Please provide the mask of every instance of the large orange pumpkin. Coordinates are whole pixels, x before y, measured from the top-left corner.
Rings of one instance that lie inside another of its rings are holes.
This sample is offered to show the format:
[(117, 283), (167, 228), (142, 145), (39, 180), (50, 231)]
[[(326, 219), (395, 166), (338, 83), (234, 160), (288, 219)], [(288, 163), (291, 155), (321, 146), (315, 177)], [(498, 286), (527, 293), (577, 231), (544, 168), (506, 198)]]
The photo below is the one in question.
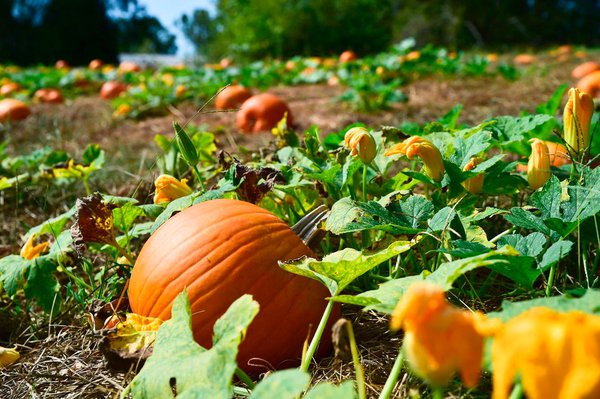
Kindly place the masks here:
[(40, 102), (45, 103), (58, 104), (63, 103), (64, 99), (60, 91), (61, 90), (50, 88), (43, 88), (38, 90), (34, 94), (34, 98)]
[(589, 94), (595, 98), (600, 98), (600, 70), (597, 70), (586, 75), (578, 82), (576, 86), (580, 91), (585, 92)]
[(118, 81), (106, 81), (102, 86), (100, 92), (100, 97), (104, 99), (113, 99), (120, 95), (123, 92), (127, 90), (127, 86), (123, 83)]
[(13, 121), (17, 121), (22, 120), (26, 118), (31, 114), (31, 110), (26, 104), (21, 101), (13, 99), (8, 98), (6, 99), (0, 100), (0, 122)]
[(102, 60), (98, 59), (93, 59), (89, 64), (89, 69), (94, 70), (101, 70), (104, 64)]
[(254, 96), (245, 101), (238, 112), (236, 122), (238, 127), (242, 132), (255, 133), (268, 130), (276, 126), (279, 121), (283, 119), (284, 116), (287, 112), (287, 122), (290, 126), (293, 122), (293, 118), (290, 110), (286, 103), (278, 97), (269, 93), (263, 93)]
[(248, 89), (242, 86), (236, 85), (231, 85), (226, 88), (217, 95), (215, 99), (215, 108), (221, 110), (237, 108), (245, 102), (248, 98), (252, 97), (252, 92)]
[[(211, 346), (212, 329), (215, 322), (235, 300), (244, 294), (251, 294), (260, 305), (260, 311), (250, 326), (238, 353), (238, 364), (249, 373), (255, 374), (265, 369), (247, 365), (250, 359), (264, 359), (276, 368), (291, 367), (299, 363), (304, 342), (310, 331), (314, 332), (324, 311), (329, 293), (320, 283), (279, 269), (277, 262), (313, 254), (282, 220), (271, 213), (251, 203), (227, 199), (220, 199), (200, 203), (181, 212), (162, 225), (145, 243), (134, 266), (129, 287), (129, 300), (133, 311), (141, 315), (166, 319), (170, 317), (173, 300), (186, 287), (191, 304), (192, 326), (196, 342), (207, 348)], [(329, 333), (324, 333), (320, 353), (328, 350), (330, 346)], [(338, 311), (337, 307), (329, 320), (334, 321)]]

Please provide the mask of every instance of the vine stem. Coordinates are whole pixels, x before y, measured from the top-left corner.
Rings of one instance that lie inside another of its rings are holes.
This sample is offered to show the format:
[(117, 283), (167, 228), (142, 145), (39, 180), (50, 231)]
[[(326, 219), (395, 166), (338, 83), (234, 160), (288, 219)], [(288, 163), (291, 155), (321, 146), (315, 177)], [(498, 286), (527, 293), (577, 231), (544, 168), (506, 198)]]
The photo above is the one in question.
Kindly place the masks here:
[(237, 367), (235, 371), (235, 374), (240, 380), (241, 381), (246, 384), (249, 389), (251, 390), (255, 388), (255, 384), (253, 380), (239, 367)]
[(548, 298), (550, 296), (554, 285), (555, 276), (556, 272), (556, 263), (553, 263), (550, 268), (550, 272), (545, 294)]
[(433, 388), (432, 393), (432, 398), (435, 399), (443, 399), (444, 395), (444, 390), (441, 388)]
[(522, 384), (519, 382), (517, 382), (514, 386), (512, 391), (509, 397), (509, 399), (521, 399), (523, 395), (523, 391)]
[(303, 357), (300, 369), (307, 372), (315, 352), (318, 347), (321, 337), (324, 331), (330, 315), (332, 311), (334, 305), (334, 301), (330, 300), (329, 301), (320, 321), (314, 336), (313, 337), (308, 348), (304, 357)]
[(379, 396), (379, 399), (389, 399), (393, 393), (393, 389), (395, 386), (399, 377), (403, 365), (404, 359), (404, 353), (401, 346), (398, 355), (396, 359), (384, 386)]
[(198, 168), (196, 164), (195, 166), (194, 164), (193, 169), (199, 183), (203, 191), (207, 191), (206, 190), (202, 177)]
[(355, 370), (355, 374), (358, 391), (358, 395), (359, 399), (366, 399), (366, 392), (364, 380), (364, 374), (362, 366), (361, 366), (355, 337), (352, 325), (350, 321), (346, 321), (346, 327), (350, 343), (350, 347)]
[(363, 164), (362, 183), (362, 191), (363, 201), (366, 202), (367, 200), (367, 172), (368, 166), (365, 164)]

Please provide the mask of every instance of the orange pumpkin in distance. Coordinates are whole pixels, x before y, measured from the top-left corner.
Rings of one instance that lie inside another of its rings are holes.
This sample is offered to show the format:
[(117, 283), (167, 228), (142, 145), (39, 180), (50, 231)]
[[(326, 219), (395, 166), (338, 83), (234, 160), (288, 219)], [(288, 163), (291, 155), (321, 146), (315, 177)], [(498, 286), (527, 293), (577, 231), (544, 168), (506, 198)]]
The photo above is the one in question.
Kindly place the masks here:
[(101, 59), (95, 59), (89, 62), (89, 69), (94, 70), (101, 70), (104, 65)]
[(57, 89), (49, 88), (43, 88), (38, 90), (34, 94), (34, 99), (42, 103), (59, 104), (65, 102), (61, 92)]
[(353, 51), (349, 50), (342, 52), (339, 58), (339, 61), (342, 63), (346, 63), (352, 61), (354, 61), (358, 59), (357, 55)]
[(7, 98), (7, 99), (0, 100), (0, 123), (3, 123), (9, 121), (13, 122), (22, 120), (27, 118), (31, 114), (31, 110), (26, 104), (21, 101), (14, 99)]
[(57, 62), (56, 60), (55, 67), (57, 69), (65, 69), (69, 68), (69, 64), (64, 60), (58, 60)]
[(252, 92), (248, 89), (242, 86), (238, 85), (232, 85), (227, 87), (218, 94), (215, 99), (215, 109), (222, 110), (238, 108), (249, 98), (252, 97)]
[(121, 82), (117, 81), (106, 81), (102, 86), (100, 92), (100, 97), (104, 99), (113, 99), (119, 96), (123, 92), (127, 91), (127, 85)]
[[(316, 281), (284, 271), (276, 263), (305, 255), (312, 256), (312, 252), (284, 222), (271, 213), (251, 203), (228, 199), (205, 201), (186, 209), (163, 224), (145, 243), (133, 268), (129, 286), (129, 299), (133, 312), (144, 316), (157, 317), (165, 320), (170, 318), (172, 302), (185, 287), (191, 303), (192, 324), (195, 340), (204, 347), (211, 348), (213, 324), (236, 299), (245, 294), (251, 294), (260, 305), (260, 311), (250, 326), (238, 354), (238, 363), (242, 369), (254, 375), (265, 370), (247, 364), (250, 359), (257, 358), (265, 360), (276, 368), (287, 368), (298, 364), (301, 357), (303, 344), (310, 330), (314, 332), (325, 308), (329, 291)], [(330, 333), (325, 333), (320, 347), (321, 355), (330, 349)], [(335, 308), (330, 320), (335, 321), (340, 309)]]
[(513, 62), (518, 65), (530, 65), (536, 62), (536, 57), (530, 54), (519, 54), (514, 57)]
[(0, 95), (4, 96), (8, 96), (15, 92), (16, 92), (22, 89), (21, 85), (15, 82), (10, 82), (5, 84), (0, 87)]
[(243, 132), (250, 133), (255, 133), (268, 130), (276, 126), (277, 124), (284, 116), (287, 112), (287, 122), (290, 126), (293, 122), (293, 118), (290, 110), (286, 103), (278, 97), (269, 93), (263, 93), (254, 96), (245, 101), (238, 112), (236, 122), (239, 129)]
[(592, 61), (588, 61), (581, 64), (574, 68), (571, 74), (572, 78), (580, 79), (589, 74), (595, 71), (600, 70), (600, 65), (596, 62)]
[(118, 68), (120, 72), (140, 72), (142, 69), (139, 65), (133, 62), (129, 61), (124, 61), (122, 62), (121, 62)]
[(589, 94), (594, 98), (600, 98), (600, 70), (597, 70), (586, 75), (580, 79), (576, 86), (580, 91), (585, 92)]

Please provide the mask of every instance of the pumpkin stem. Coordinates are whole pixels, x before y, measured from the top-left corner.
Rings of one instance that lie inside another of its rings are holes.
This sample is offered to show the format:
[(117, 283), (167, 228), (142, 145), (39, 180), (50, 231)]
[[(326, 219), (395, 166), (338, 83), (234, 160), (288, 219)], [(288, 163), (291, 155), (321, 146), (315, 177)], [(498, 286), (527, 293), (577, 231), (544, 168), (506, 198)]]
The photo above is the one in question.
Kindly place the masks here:
[(294, 225), (290, 228), (295, 234), (301, 238), (305, 245), (310, 246), (310, 242), (314, 239), (319, 231), (319, 224), (329, 216), (329, 211), (325, 205), (320, 205), (307, 214)]

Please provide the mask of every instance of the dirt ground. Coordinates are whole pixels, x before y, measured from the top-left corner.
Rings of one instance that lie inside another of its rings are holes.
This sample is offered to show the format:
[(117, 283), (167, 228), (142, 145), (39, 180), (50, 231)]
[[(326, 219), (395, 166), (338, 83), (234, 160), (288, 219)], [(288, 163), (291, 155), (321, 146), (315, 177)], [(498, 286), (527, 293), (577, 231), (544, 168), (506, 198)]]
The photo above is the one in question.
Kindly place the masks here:
[[(271, 134), (242, 135), (235, 128), (235, 112), (216, 112), (209, 106), (202, 113), (194, 115), (201, 104), (184, 104), (170, 110), (168, 114), (139, 121), (112, 121), (110, 106), (98, 98), (87, 97), (73, 100), (59, 106), (39, 105), (34, 107), (34, 115), (26, 121), (0, 132), (0, 140), (9, 139), (9, 154), (22, 154), (45, 145), (64, 150), (78, 157), (87, 143), (97, 143), (107, 151), (106, 171), (115, 178), (101, 189), (115, 195), (126, 195), (142, 181), (149, 191), (157, 169), (152, 169), (157, 151), (153, 138), (156, 134), (173, 135), (172, 121), (184, 123), (193, 117), (193, 123), (206, 125), (206, 130), (216, 132), (221, 147), (235, 154), (243, 147), (253, 150), (271, 141)], [(269, 90), (287, 100), (297, 122), (296, 130), (302, 131), (312, 125), (318, 125), (323, 133), (337, 131), (354, 122), (362, 122), (375, 129), (382, 125), (397, 126), (405, 121), (424, 122), (436, 120), (460, 102), (464, 107), (460, 123), (474, 124), (496, 115), (516, 115), (523, 110), (533, 110), (537, 104), (545, 101), (561, 83), (574, 83), (569, 72), (579, 61), (573, 61), (550, 68), (529, 70), (520, 80), (509, 82), (500, 77), (472, 78), (450, 78), (435, 76), (410, 84), (403, 88), (409, 97), (408, 103), (394, 105), (391, 110), (370, 114), (356, 113), (335, 99), (343, 92), (344, 88), (319, 85), (273, 88)], [(11, 342), (18, 342), (22, 357), (18, 363), (7, 369), (0, 369), (0, 398), (115, 398), (134, 374), (113, 372), (106, 367), (97, 346), (101, 338), (92, 332), (83, 318), (50, 321), (34, 334), (27, 326), (34, 321), (24, 317), (12, 325)], [(354, 321), (370, 395), (375, 396), (381, 388), (396, 355), (400, 338), (387, 332), (387, 320), (375, 314), (358, 312), (348, 307), (343, 314)], [(28, 228), (46, 219), (49, 215), (39, 210), (52, 208), (57, 214), (61, 209), (51, 207), (62, 198), (44, 198), (43, 192), (38, 202), (22, 207), (13, 206), (12, 200), (0, 193), (0, 256), (17, 251)], [(353, 377), (352, 364), (325, 359), (317, 368), (314, 378), (336, 381)], [(397, 388), (396, 397), (407, 397), (411, 388), (420, 388), (418, 380), (405, 374)], [(0, 303), (0, 316), (7, 307), (10, 303)]]

